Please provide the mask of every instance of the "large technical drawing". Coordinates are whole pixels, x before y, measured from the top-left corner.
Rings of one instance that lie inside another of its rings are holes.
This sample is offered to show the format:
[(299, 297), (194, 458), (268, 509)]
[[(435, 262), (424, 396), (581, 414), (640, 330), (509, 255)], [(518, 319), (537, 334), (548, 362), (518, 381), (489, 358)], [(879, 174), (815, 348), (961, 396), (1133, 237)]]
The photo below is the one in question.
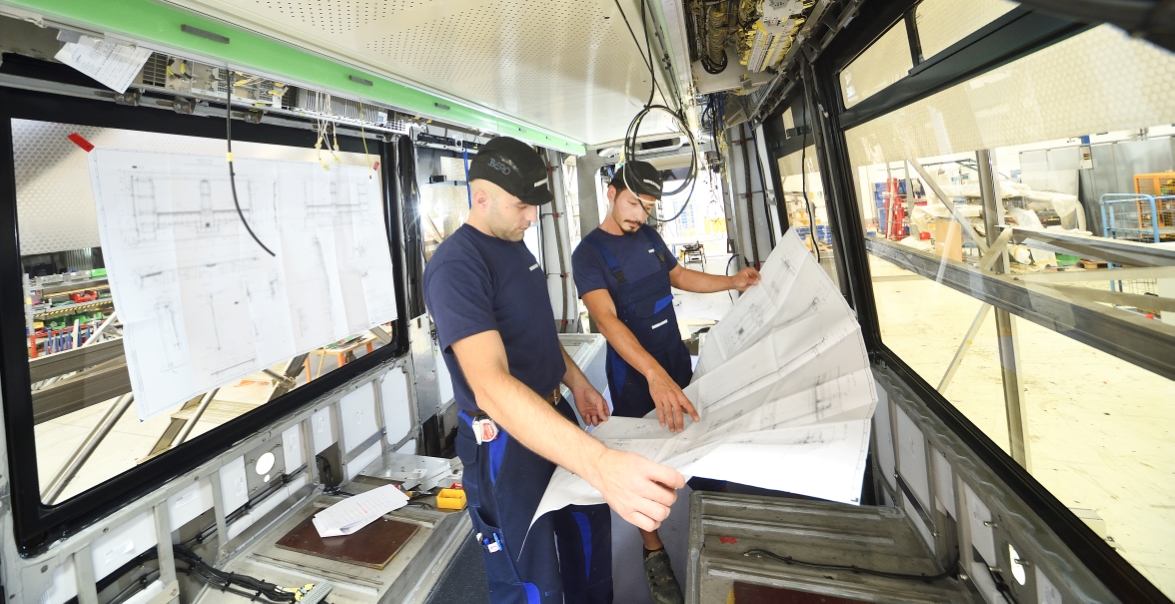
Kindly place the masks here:
[(239, 158), (235, 162), (237, 195), (244, 218), (276, 256), (267, 255), (248, 234), (234, 205), (226, 164), (221, 157), (100, 148), (91, 153), (90, 162), (102, 246), (112, 291), (122, 319), (130, 378), (140, 419), (148, 419), (201, 393), (396, 318), (393, 273), (379, 181), (363, 167), (336, 165), (326, 172), (314, 163)]
[[(610, 448), (635, 452), (679, 470), (686, 477), (701, 476), (846, 503), (859, 503), (870, 433), (870, 421), (878, 398), (860, 328), (848, 304), (793, 231), (786, 234), (763, 266), (761, 284), (748, 289), (722, 321), (712, 328), (700, 353), (694, 381), (683, 390), (699, 411), (700, 423), (688, 420), (682, 433), (672, 434), (658, 423), (655, 411), (644, 418), (611, 418), (591, 433)], [(560, 467), (552, 477), (535, 517), (567, 505), (604, 503), (599, 492), (577, 476)]]

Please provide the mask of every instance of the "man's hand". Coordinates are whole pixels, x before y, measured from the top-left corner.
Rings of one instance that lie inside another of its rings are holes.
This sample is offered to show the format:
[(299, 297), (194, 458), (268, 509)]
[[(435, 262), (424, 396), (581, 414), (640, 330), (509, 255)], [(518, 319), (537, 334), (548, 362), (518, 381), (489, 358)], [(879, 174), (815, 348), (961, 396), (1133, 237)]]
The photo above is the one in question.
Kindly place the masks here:
[(759, 271), (752, 267), (746, 267), (739, 272), (735, 276), (731, 277), (731, 284), (733, 289), (737, 289), (740, 293), (746, 291), (750, 286), (758, 284), (761, 279)]
[(596, 426), (608, 420), (610, 415), (607, 402), (597, 390), (589, 384), (572, 392), (575, 405), (585, 424), (592, 426)]
[(676, 490), (685, 487), (684, 477), (673, 468), (657, 463), (637, 454), (610, 449), (605, 449), (596, 466), (596, 475), (589, 481), (600, 491), (608, 505), (626, 521), (645, 531), (655, 531), (669, 514), (669, 509), (676, 499)]
[(678, 432), (684, 429), (684, 423), (683, 412), (688, 413), (695, 422), (700, 421), (700, 417), (692, 404), (681, 389), (664, 370), (659, 367), (648, 379), (650, 394), (653, 399), (661, 426), (666, 426), (673, 432)]

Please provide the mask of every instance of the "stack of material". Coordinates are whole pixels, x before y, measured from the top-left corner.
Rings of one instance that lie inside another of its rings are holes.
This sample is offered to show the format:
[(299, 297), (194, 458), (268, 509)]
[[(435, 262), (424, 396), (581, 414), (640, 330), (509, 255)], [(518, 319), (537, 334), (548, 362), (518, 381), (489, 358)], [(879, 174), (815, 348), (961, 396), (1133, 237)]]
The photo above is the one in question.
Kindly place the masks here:
[[(659, 424), (654, 413), (645, 418), (612, 418), (592, 434), (611, 448), (636, 452), (676, 468), (686, 476), (702, 476), (847, 503), (858, 503), (869, 439), (870, 419), (878, 397), (858, 323), (838, 290), (793, 231), (786, 234), (764, 266), (762, 283), (748, 290), (709, 335), (701, 350), (695, 380), (684, 391), (700, 412), (701, 422), (688, 424), (681, 433), (672, 434)], [(603, 503), (600, 493), (578, 477), (560, 467), (553, 476), (535, 517), (570, 504)]]

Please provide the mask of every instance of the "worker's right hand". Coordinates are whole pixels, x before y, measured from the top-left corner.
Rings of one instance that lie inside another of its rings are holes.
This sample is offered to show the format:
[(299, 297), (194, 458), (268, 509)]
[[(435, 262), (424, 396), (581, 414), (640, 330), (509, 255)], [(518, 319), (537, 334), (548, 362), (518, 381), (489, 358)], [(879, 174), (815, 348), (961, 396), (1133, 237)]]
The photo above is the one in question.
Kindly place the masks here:
[(667, 426), (672, 432), (678, 432), (684, 429), (684, 420), (683, 413), (688, 413), (695, 422), (701, 421), (697, 411), (682, 390), (664, 370), (659, 370), (648, 379), (650, 393), (655, 405), (659, 421), (662, 426)]
[(685, 479), (679, 472), (672, 468), (652, 461), (638, 454), (606, 448), (597, 463), (597, 474), (593, 485), (600, 491), (608, 505), (626, 521), (645, 531), (655, 531), (669, 514), (671, 506), (677, 498), (676, 490), (685, 487)]

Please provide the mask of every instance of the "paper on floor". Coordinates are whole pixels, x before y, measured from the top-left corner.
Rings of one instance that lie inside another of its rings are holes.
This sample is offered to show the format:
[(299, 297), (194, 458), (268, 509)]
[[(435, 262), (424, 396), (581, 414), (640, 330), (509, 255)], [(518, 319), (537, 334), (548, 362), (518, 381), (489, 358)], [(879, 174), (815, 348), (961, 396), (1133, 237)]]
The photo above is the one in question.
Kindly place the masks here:
[[(849, 503), (858, 503), (869, 439), (870, 420), (878, 397), (857, 320), (836, 286), (821, 269), (794, 232), (787, 233), (762, 268), (762, 284), (749, 289), (707, 337), (693, 381), (684, 391), (702, 417), (697, 424), (687, 419), (685, 430), (674, 435), (658, 423), (654, 412), (645, 418), (611, 418), (591, 434), (611, 448), (634, 452), (677, 469), (687, 477), (700, 476)], [(599, 492), (577, 476), (559, 467), (552, 477), (534, 518), (570, 504), (586, 505), (604, 502)]]
[(349, 497), (317, 513), (312, 521), (320, 537), (326, 537), (350, 535), (384, 515), (408, 504), (408, 496), (392, 485), (385, 485), (364, 493)]

